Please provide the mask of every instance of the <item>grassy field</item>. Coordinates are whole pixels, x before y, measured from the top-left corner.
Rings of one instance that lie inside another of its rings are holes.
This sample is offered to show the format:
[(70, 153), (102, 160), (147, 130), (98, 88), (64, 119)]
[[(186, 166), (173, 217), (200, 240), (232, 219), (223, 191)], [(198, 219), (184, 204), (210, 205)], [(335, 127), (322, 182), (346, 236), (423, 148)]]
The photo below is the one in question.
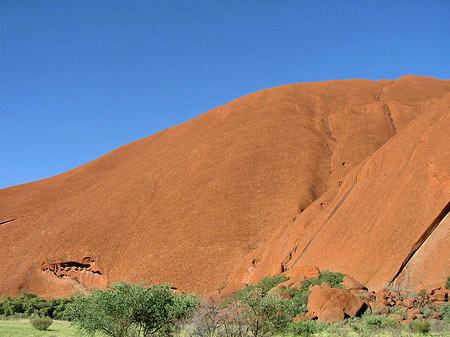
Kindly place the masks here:
[(21, 319), (17, 320), (0, 320), (0, 337), (39, 337), (43, 336), (50, 337), (82, 337), (83, 335), (78, 334), (75, 328), (71, 327), (71, 323), (64, 321), (53, 321), (53, 323), (47, 331), (40, 331), (34, 328), (31, 324), (28, 319)]
[[(76, 329), (72, 327), (70, 323), (66, 321), (53, 321), (53, 323), (47, 331), (40, 331), (35, 329), (31, 324), (28, 319), (19, 319), (15, 320), (0, 320), (0, 337), (39, 337), (43, 336), (52, 337), (89, 337), (86, 335), (80, 334)], [(336, 336), (355, 337), (418, 337), (429, 336), (450, 337), (450, 332), (446, 331), (436, 332), (429, 334), (422, 334), (396, 330), (391, 331), (375, 332), (360, 334), (354, 331), (350, 331), (347, 329), (342, 330), (336, 329), (336, 331), (330, 331), (319, 333), (315, 336), (320, 337), (332, 337)], [(181, 337), (188, 337), (188, 333), (184, 332), (179, 335)], [(96, 337), (104, 337), (104, 335), (96, 334)], [(281, 336), (278, 337), (284, 337), (289, 335)]]

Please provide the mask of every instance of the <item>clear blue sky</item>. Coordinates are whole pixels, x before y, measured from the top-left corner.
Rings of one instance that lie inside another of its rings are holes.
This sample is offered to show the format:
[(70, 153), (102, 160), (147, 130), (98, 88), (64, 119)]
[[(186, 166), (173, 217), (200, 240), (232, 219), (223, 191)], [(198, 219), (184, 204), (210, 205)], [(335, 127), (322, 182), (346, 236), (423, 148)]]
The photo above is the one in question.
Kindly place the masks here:
[(310, 0), (278, 1), (208, 0), (204, 1), (166, 0), (154, 1), (74, 0), (42, 1), (0, 0), (0, 188), (40, 179), (61, 173), (90, 161), (120, 146), (183, 122), (236, 98), (266, 88), (284, 84), (335, 79), (364, 78), (376, 80), (411, 74), (450, 79), (450, 0), (365, 1), (314, 1)]

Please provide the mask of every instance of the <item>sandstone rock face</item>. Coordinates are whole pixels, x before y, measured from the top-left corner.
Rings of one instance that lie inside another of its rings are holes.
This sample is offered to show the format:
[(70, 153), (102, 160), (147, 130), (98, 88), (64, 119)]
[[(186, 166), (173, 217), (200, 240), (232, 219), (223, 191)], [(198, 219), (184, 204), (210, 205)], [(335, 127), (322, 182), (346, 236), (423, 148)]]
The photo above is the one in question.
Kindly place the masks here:
[(179, 289), (224, 295), (249, 283), (255, 284), (263, 277), (299, 267), (315, 265), (322, 270), (341, 271), (354, 277), (370, 289), (378, 290), (390, 284), (419, 289), (442, 286), (449, 271), (450, 238), (448, 215), (450, 208), (450, 151), (448, 131), (450, 127), (450, 82), (429, 78), (406, 76), (394, 81), (355, 80), (297, 84), (268, 89), (241, 98), (210, 111), (186, 123), (124, 146), (92, 162), (52, 178), (0, 190), (0, 230), (1, 244), (0, 294), (17, 295), (22, 288), (48, 298), (67, 295), (79, 289), (122, 281), (155, 283), (170, 282)]
[(342, 289), (330, 288), (314, 288), (311, 293), (308, 300), (308, 312), (313, 316), (317, 316), (320, 321), (330, 323), (334, 323), (342, 320), (347, 316), (351, 318), (355, 317), (365, 304), (361, 299)]
[[(254, 278), (273, 270), (275, 259), (273, 252), (281, 251), (280, 258), (290, 252), (291, 259), (284, 268), (300, 265), (315, 264), (322, 270), (340, 271), (353, 276), (371, 289), (378, 290), (393, 284), (408, 289), (429, 288), (442, 285), (450, 271), (449, 257), (450, 247), (449, 223), (446, 217), (449, 211), (450, 180), (449, 169), (450, 157), (449, 136), (447, 131), (450, 127), (450, 95), (424, 101), (415, 106), (421, 111), (413, 120), (396, 129), (395, 135), (363, 162), (355, 166), (335, 186), (330, 186), (324, 194), (305, 211), (297, 215), (296, 220), (262, 251), (258, 270), (253, 271)], [(417, 79), (402, 78), (381, 91), (380, 98), (389, 108), (394, 101), (404, 100), (401, 87), (419, 84)], [(395, 125), (395, 116), (390, 114)], [(348, 162), (342, 161), (343, 166)]]

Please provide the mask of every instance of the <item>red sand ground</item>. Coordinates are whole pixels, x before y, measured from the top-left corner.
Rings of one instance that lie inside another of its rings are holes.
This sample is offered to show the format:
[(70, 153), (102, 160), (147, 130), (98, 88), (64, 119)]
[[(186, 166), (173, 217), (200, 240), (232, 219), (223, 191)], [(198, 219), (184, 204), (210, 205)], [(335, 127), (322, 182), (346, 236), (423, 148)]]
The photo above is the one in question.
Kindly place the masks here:
[(411, 288), (427, 288), (442, 284), (449, 274), (450, 218), (443, 219), (450, 209), (450, 82), (431, 78), (406, 76), (394, 81), (347, 80), (289, 85), (260, 91), (212, 110), (190, 121), (120, 148), (92, 162), (52, 178), (0, 190), (0, 294), (16, 295), (23, 288), (45, 297), (56, 297), (69, 294), (84, 286), (101, 286), (118, 281), (170, 282), (179, 289), (224, 295), (242, 286), (293, 266), (316, 265), (320, 268), (348, 273), (375, 290), (392, 283)]

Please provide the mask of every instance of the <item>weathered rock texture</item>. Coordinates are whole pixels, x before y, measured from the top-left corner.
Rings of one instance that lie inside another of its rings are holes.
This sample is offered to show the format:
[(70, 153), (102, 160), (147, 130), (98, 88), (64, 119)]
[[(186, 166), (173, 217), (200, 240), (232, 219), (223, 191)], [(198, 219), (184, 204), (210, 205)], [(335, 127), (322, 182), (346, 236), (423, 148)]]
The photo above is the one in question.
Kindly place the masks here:
[(407, 76), (394, 81), (349, 80), (289, 85), (261, 91), (244, 97), (212, 110), (190, 121), (120, 148), (92, 162), (52, 178), (0, 190), (0, 260), (0, 293), (16, 295), (22, 287), (45, 297), (66, 295), (84, 286), (101, 285), (117, 281), (169, 282), (183, 290), (196, 290), (202, 294), (218, 292), (225, 294), (268, 275), (284, 271), (295, 266), (316, 265), (322, 270), (341, 271), (353, 276), (371, 289), (380, 289), (391, 283), (413, 288), (441, 286), (450, 272), (448, 219), (443, 221), (450, 207), (450, 82), (430, 78)]

